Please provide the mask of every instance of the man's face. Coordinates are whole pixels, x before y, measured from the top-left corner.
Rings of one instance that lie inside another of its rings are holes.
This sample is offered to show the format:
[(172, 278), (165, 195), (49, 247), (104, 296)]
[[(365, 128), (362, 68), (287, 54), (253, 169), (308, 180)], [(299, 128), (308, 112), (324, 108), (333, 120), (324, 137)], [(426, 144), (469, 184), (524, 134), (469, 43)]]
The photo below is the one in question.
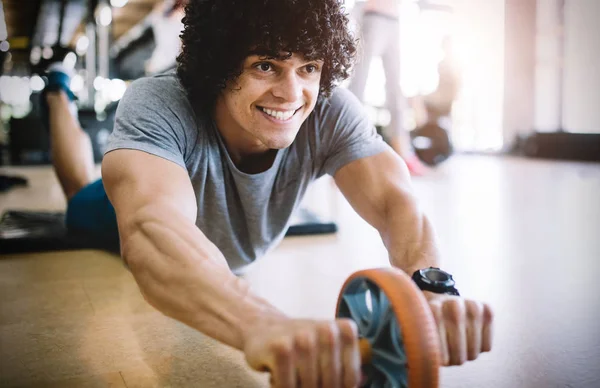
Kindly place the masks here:
[(262, 152), (271, 149), (280, 149), (288, 147), (294, 140), (301, 125), (314, 108), (319, 92), (322, 61), (305, 61), (302, 56), (294, 54), (287, 60), (266, 59), (256, 55), (245, 58), (241, 75), (234, 81), (230, 82), (217, 99), (215, 114), (216, 122), (229, 147), (244, 153)]

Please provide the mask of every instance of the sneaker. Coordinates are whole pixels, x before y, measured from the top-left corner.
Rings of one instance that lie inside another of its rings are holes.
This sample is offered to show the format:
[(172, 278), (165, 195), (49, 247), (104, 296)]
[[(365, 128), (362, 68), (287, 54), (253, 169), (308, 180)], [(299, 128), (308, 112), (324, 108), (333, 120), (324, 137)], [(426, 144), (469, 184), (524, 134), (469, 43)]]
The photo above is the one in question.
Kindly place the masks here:
[(49, 66), (46, 73), (47, 78), (47, 82), (45, 87), (40, 94), (40, 101), (41, 115), (42, 123), (49, 132), (49, 117), (48, 106), (45, 93), (63, 90), (71, 102), (77, 100), (77, 98), (70, 88), (71, 77), (71, 73), (62, 63), (58, 62)]

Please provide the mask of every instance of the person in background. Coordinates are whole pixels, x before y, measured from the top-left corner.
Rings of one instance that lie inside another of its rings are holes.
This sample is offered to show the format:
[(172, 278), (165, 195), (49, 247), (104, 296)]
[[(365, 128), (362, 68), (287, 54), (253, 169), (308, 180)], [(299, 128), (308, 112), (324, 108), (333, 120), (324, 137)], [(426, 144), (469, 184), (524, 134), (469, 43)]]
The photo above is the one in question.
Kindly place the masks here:
[(423, 175), (428, 169), (418, 158), (413, 151), (409, 132), (405, 129), (403, 114), (406, 102), (400, 87), (400, 59), (401, 53), (399, 31), (399, 21), (400, 11), (399, 0), (368, 0), (362, 5), (362, 12), (358, 17), (360, 36), (359, 50), (361, 54), (354, 69), (349, 88), (360, 100), (364, 100), (364, 94), (371, 64), (373, 57), (381, 57), (386, 79), (386, 104), (390, 112), (390, 122), (387, 129), (390, 145), (404, 160), (412, 175)]
[(456, 100), (460, 91), (461, 79), (460, 70), (456, 62), (452, 37), (448, 35), (443, 38), (441, 44), (442, 58), (438, 64), (437, 68), (438, 74), (438, 84), (435, 90), (428, 94), (411, 98), (411, 104), (416, 113), (417, 125), (419, 126), (431, 123), (442, 124), (438, 121), (443, 118), (450, 118), (453, 104)]
[[(49, 65), (47, 72), (47, 84), (40, 96), (42, 115), (42, 121), (47, 128), (52, 146), (50, 151), (52, 163), (56, 174), (67, 198), (71, 197), (76, 188), (80, 188), (83, 182), (88, 182), (94, 179), (96, 171), (91, 140), (87, 132), (83, 130), (77, 116), (76, 96), (70, 89), (70, 81), (72, 77), (72, 71), (67, 68), (60, 61)], [(183, 29), (182, 20), (188, 0), (166, 0), (156, 4), (150, 15), (156, 45), (151, 57), (145, 64), (145, 71), (147, 75), (155, 74), (175, 68), (177, 55), (181, 52), (181, 40), (180, 35)]]
[(145, 63), (145, 74), (150, 75), (171, 69), (176, 66), (176, 58), (179, 54), (181, 50), (181, 44), (180, 35), (183, 29), (182, 19), (185, 11), (185, 6), (188, 0), (166, 0), (156, 4), (150, 15), (151, 27), (153, 31), (154, 39), (156, 45), (151, 56)]

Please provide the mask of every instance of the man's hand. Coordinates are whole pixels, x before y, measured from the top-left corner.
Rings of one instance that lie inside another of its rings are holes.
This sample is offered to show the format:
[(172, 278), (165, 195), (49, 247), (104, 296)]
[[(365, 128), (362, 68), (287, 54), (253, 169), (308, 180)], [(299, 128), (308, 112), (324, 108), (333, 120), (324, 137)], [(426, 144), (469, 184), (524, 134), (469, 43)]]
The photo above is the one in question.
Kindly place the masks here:
[(359, 386), (361, 374), (361, 364), (357, 328), (353, 321), (346, 319), (330, 321), (298, 320), (285, 318), (280, 320), (256, 323), (245, 332), (244, 351), (248, 365), (257, 370), (270, 372), (272, 387), (283, 388), (291, 388), (295, 387), (310, 388), (324, 387), (331, 388), (353, 388)]
[(438, 328), (442, 354), (442, 362), (444, 366), (461, 365), (468, 360), (475, 360), (481, 352), (491, 351), (492, 341), (492, 330), (493, 316), (490, 305), (456, 296), (441, 294), (437, 294), (425, 291), (424, 294), (429, 303)]

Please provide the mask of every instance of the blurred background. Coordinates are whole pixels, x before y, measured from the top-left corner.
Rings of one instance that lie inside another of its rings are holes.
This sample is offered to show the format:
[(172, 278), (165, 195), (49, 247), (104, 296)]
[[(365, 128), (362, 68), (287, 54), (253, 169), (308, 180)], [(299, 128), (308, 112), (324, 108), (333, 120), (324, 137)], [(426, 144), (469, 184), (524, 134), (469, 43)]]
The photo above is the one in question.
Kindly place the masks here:
[[(460, 368), (442, 368), (442, 387), (528, 388), (537, 387), (600, 388), (598, 364), (600, 357), (600, 299), (595, 289), (600, 271), (600, 104), (600, 0), (374, 0), (398, 5), (397, 30), (391, 32), (400, 45), (398, 88), (402, 93), (402, 120), (418, 157), (431, 170), (413, 179), (414, 192), (438, 234), (442, 267), (454, 275), (462, 295), (491, 303), (495, 313), (495, 350)], [(182, 13), (177, 0), (2, 0), (0, 8), (0, 179), (0, 323), (0, 387), (267, 387), (268, 377), (250, 371), (241, 355), (158, 313), (143, 298), (131, 274), (116, 255), (57, 228), (64, 219), (65, 197), (52, 169), (48, 130), (43, 129), (39, 100), (49, 64), (59, 62), (72, 72), (70, 87), (75, 94), (79, 121), (92, 140), (95, 160), (99, 164), (113, 125), (115, 108), (131, 81), (175, 67)], [(336, 226), (330, 234), (286, 238), (272, 251), (249, 267), (244, 275), (256, 292), (292, 317), (332, 319), (343, 282), (356, 270), (390, 265), (388, 255), (377, 231), (360, 218), (328, 177), (323, 177), (311, 187), (302, 205)], [(383, 135), (392, 119), (385, 89), (389, 86), (381, 57), (373, 57), (362, 100), (373, 122)], [(366, 2), (348, 0), (344, 3), (358, 37)]]
[[(595, 70), (600, 44), (600, 28), (596, 20), (600, 12), (600, 2), (592, 0), (405, 0), (400, 3), (398, 38), (401, 46), (400, 87), (407, 100), (403, 121), (406, 129), (413, 130), (425, 123), (422, 98), (437, 93), (443, 84), (440, 63), (451, 69), (455, 90), (451, 97), (451, 110), (439, 124), (450, 139), (453, 152), (519, 153), (531, 156), (592, 160), (600, 160), (600, 111), (597, 107), (600, 84), (600, 74)], [(0, 10), (0, 129), (1, 164), (49, 164), (47, 133), (39, 130), (36, 96), (44, 86), (44, 72), (49, 63), (61, 61), (75, 73), (70, 86), (79, 98), (80, 121), (91, 136), (98, 160), (111, 128), (114, 109), (130, 81), (142, 76), (162, 71), (174, 65), (181, 19), (168, 16), (176, 1), (147, 0), (3, 0)], [(364, 98), (373, 120), (381, 128), (390, 121), (385, 106), (385, 77), (380, 58), (373, 58)], [(354, 22), (360, 20), (362, 1), (346, 0), (346, 7)], [(170, 36), (165, 43), (161, 43), (161, 36)]]
[[(465, 152), (498, 152), (517, 151), (553, 157), (589, 158), (598, 150), (598, 137), (581, 137), (576, 134), (600, 134), (600, 111), (597, 107), (600, 75), (594, 68), (600, 44), (600, 28), (595, 19), (600, 13), (600, 2), (593, 0), (403, 0), (401, 4), (399, 38), (402, 52), (400, 64), (401, 88), (409, 103), (438, 89), (440, 75), (438, 67), (442, 60), (450, 62), (459, 85), (450, 116), (453, 125), (447, 127), (454, 150)], [(44, 87), (43, 74), (49, 63), (61, 61), (75, 72), (71, 87), (77, 95), (84, 127), (91, 133), (98, 158), (112, 126), (110, 106), (121, 98), (130, 80), (168, 68), (176, 55), (166, 52), (154, 58), (167, 58), (166, 63), (150, 63), (159, 40), (155, 31), (162, 25), (161, 34), (169, 33), (167, 12), (174, 2), (159, 0), (3, 0), (0, 16), (0, 87), (2, 164), (48, 163), (48, 143), (43, 132), (36, 131), (36, 95)], [(364, 99), (376, 123), (384, 127), (388, 119), (385, 110), (385, 78), (381, 61), (376, 57), (372, 64)], [(404, 116), (407, 129), (415, 129), (420, 124), (417, 106), (408, 105)], [(354, 20), (359, 18), (361, 2), (346, 0), (346, 7)], [(177, 37), (179, 20), (174, 20), (170, 32)], [(535, 136), (525, 148), (526, 140), (537, 133), (554, 134), (558, 136)], [(177, 44), (164, 45), (172, 51)]]
[(161, 72), (173, 67), (179, 50), (178, 37), (182, 27), (181, 21), (182, 13), (172, 11), (178, 4), (177, 0), (37, 0), (25, 1), (3, 0), (0, 12), (1, 70), (0, 87), (2, 163), (16, 165), (49, 164), (48, 133), (40, 128), (38, 96), (44, 86), (44, 74), (50, 64), (60, 62), (73, 73), (70, 86), (76, 96), (81, 126), (91, 135), (96, 161), (100, 160), (107, 137), (112, 129), (115, 107), (131, 81), (142, 76)]

